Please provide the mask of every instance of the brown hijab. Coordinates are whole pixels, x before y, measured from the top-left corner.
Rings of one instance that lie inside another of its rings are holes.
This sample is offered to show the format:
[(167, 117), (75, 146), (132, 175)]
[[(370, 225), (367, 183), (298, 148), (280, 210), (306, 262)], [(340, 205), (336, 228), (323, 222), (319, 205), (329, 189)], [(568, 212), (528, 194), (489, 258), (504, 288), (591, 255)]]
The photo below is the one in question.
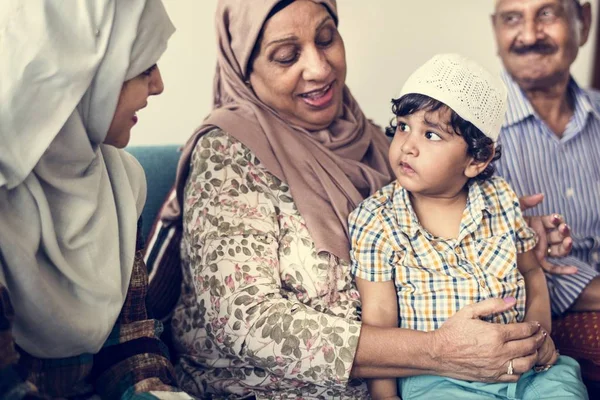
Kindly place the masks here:
[[(271, 11), (282, 0), (219, 0), (216, 16), (218, 43), (218, 63), (215, 79), (214, 110), (187, 143), (179, 163), (176, 183), (178, 202), (174, 202), (162, 215), (167, 220), (179, 219), (184, 185), (189, 174), (191, 154), (199, 138), (217, 126), (247, 146), (270, 172), (289, 186), (298, 210), (305, 220), (318, 252), (327, 252), (349, 262), (349, 240), (347, 222), (348, 215), (364, 198), (389, 182), (392, 176), (387, 161), (388, 142), (381, 129), (366, 119), (347, 87), (344, 88), (343, 112), (326, 130), (310, 131), (291, 125), (273, 109), (262, 103), (245, 83), (248, 63), (262, 27)], [(338, 23), (336, 0), (311, 0), (325, 6)]]

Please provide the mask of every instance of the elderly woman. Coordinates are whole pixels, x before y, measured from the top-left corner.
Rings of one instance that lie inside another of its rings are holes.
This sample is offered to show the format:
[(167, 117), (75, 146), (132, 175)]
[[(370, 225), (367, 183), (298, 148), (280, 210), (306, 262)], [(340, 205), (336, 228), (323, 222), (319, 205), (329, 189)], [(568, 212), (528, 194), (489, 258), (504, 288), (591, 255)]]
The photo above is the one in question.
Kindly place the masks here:
[(131, 129), (137, 120), (136, 111), (146, 106), (149, 96), (160, 94), (164, 87), (156, 64), (174, 30), (160, 0), (45, 2), (42, 8), (36, 1), (3, 0), (0, 16), (0, 66), (2, 86), (0, 93), (0, 288), (0, 398), (88, 398), (96, 394), (106, 399), (133, 398), (191, 398), (175, 388), (174, 372), (159, 338), (161, 325), (148, 317), (145, 306), (147, 275), (136, 238), (137, 222), (147, 194), (143, 170), (134, 158), (120, 149), (128, 143)]
[[(513, 307), (514, 299), (491, 299), (462, 309), (437, 331), (427, 332), (364, 325), (359, 321), (359, 298), (349, 274), (349, 246), (346, 217), (360, 201), (392, 179), (386, 160), (388, 144), (380, 129), (367, 120), (345, 84), (346, 68), (344, 44), (337, 29), (338, 17), (335, 0), (259, 1), (220, 0), (216, 15), (219, 51), (215, 90), (215, 109), (187, 145), (180, 162), (177, 189), (182, 208), (182, 239), (183, 289), (172, 320), (174, 343), (179, 354), (178, 379), (184, 390), (199, 396), (215, 395), (266, 398), (366, 398), (366, 386), (351, 378), (388, 377), (434, 374), (469, 380), (512, 382), (532, 367), (544, 334), (536, 323), (501, 325), (480, 321), (481, 317)], [(168, 217), (178, 219), (179, 213), (171, 208)], [(509, 374), (507, 368), (511, 360), (515, 374)]]

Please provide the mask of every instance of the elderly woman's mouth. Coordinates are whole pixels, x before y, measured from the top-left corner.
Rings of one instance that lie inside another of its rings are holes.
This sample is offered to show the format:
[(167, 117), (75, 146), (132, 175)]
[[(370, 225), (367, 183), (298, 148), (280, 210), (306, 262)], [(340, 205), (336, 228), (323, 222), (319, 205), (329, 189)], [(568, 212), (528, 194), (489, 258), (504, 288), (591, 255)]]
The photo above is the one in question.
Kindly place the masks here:
[(332, 102), (333, 98), (333, 88), (335, 81), (320, 89), (315, 90), (305, 93), (298, 95), (308, 106), (319, 108), (324, 108), (329, 106)]

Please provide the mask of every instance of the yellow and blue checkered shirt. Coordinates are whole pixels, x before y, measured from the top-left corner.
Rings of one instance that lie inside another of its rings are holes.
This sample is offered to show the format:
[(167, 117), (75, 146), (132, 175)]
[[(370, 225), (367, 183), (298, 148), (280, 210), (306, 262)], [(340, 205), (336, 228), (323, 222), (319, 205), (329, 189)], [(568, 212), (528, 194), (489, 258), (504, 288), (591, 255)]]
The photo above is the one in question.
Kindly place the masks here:
[(446, 239), (433, 236), (421, 226), (411, 204), (408, 192), (395, 182), (384, 187), (361, 203), (349, 216), (349, 227), (351, 239), (351, 270), (353, 275), (372, 282), (394, 281), (398, 298), (400, 327), (428, 331), (439, 328), (448, 318), (466, 305), (494, 297), (515, 297), (518, 301), (516, 307), (503, 313), (492, 316), (489, 320), (494, 322), (509, 323), (521, 321), (524, 317), (526, 300), (524, 280), (516, 265), (516, 255), (532, 249), (538, 243), (535, 234), (527, 225), (520, 210), (517, 196), (503, 178), (494, 177), (483, 182), (473, 181), (469, 187), (467, 206), (463, 212), (458, 239)]

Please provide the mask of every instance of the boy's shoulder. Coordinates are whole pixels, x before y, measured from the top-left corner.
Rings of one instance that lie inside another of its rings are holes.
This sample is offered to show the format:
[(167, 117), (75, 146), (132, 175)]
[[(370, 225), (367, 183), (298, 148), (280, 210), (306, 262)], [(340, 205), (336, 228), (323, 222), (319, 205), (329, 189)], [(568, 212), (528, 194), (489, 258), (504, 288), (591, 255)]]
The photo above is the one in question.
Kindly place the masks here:
[(377, 214), (383, 209), (387, 207), (391, 207), (395, 195), (398, 189), (395, 180), (389, 184), (383, 187), (373, 194), (362, 201), (355, 210), (352, 211), (352, 214), (355, 214), (363, 212), (367, 212), (373, 214)]
[(495, 175), (490, 178), (479, 182), (478, 183), (485, 201), (490, 211), (494, 211), (502, 213), (508, 207), (512, 206), (517, 198), (516, 194), (506, 180), (499, 176)]

